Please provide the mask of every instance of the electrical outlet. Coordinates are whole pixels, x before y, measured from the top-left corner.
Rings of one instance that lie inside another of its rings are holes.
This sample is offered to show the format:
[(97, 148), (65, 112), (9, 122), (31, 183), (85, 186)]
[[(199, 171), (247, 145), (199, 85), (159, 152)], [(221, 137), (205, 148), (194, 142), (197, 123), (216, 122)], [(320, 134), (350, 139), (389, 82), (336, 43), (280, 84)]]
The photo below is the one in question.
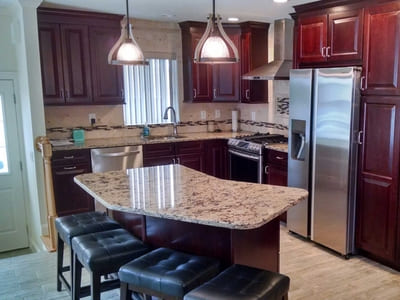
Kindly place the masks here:
[(252, 121), (255, 121), (256, 119), (256, 112), (251, 112), (251, 117)]
[(207, 116), (206, 113), (207, 112), (203, 110), (201, 111), (200, 112), (200, 116), (201, 120), (206, 120)]
[(96, 123), (96, 114), (94, 113), (89, 113), (89, 122), (92, 126), (93, 125)]
[(216, 109), (215, 112), (215, 118), (217, 119), (221, 117), (221, 114), (219, 109)]

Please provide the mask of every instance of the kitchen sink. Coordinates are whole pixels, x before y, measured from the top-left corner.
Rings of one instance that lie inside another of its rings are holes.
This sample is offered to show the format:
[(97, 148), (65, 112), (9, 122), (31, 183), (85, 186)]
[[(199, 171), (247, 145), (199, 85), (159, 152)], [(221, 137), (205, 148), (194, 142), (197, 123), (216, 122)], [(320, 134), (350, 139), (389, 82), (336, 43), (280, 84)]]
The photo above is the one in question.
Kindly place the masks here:
[(172, 136), (174, 135), (151, 135), (153, 136), (141, 137), (145, 140), (172, 140), (186, 138), (186, 136), (180, 135)]

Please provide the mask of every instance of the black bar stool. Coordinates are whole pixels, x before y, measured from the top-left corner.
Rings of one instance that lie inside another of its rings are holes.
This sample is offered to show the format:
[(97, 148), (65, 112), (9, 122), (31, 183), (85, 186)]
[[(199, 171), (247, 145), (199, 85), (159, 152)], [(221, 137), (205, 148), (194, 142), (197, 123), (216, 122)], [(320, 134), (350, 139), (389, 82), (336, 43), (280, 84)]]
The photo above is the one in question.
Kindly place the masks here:
[(112, 230), (88, 234), (75, 237), (72, 240), (72, 247), (74, 255), (73, 266), (73, 299), (75, 300), (87, 295), (82, 293), (81, 284), (81, 275), (82, 267), (89, 271), (91, 280), (90, 289), (92, 300), (100, 300), (100, 292), (119, 287), (119, 279), (101, 282), (101, 276), (104, 275), (117, 272), (121, 266), (134, 259), (150, 251), (150, 248), (138, 239), (132, 236), (129, 232), (122, 228)]
[(214, 278), (185, 295), (184, 300), (221, 300), (225, 299), (236, 300), (287, 300), (290, 281), (289, 277), (278, 273), (249, 267), (240, 265), (233, 265)]
[[(119, 224), (104, 214), (99, 212), (86, 212), (88, 213), (83, 213), (60, 217), (55, 220), (55, 226), (58, 232), (57, 245), (57, 291), (61, 291), (61, 285), (64, 284), (70, 293), (72, 289), (71, 286), (62, 273), (71, 270), (71, 285), (72, 283), (72, 275), (73, 271), (72, 269), (73, 251), (71, 246), (71, 242), (73, 237), (90, 233), (103, 231), (120, 228)], [(64, 243), (68, 245), (70, 249), (70, 265), (63, 267), (64, 249)]]
[(121, 299), (130, 300), (133, 292), (145, 294), (146, 299), (151, 299), (150, 295), (164, 299), (183, 299), (184, 294), (215, 276), (219, 270), (219, 261), (213, 258), (192, 255), (165, 248), (159, 248), (132, 261), (121, 267), (118, 274), (121, 282)]

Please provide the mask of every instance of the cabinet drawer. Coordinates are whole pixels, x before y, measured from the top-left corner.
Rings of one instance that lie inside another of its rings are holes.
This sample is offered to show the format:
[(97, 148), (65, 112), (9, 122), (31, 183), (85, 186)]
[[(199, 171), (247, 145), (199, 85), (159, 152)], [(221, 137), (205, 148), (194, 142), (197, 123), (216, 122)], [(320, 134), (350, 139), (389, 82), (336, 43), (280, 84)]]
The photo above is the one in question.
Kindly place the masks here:
[(156, 157), (169, 156), (174, 156), (175, 154), (175, 148), (173, 143), (160, 143), (158, 144), (149, 144), (143, 145), (143, 159), (151, 159)]
[(202, 153), (203, 151), (203, 141), (192, 141), (188, 142), (180, 142), (176, 143), (176, 155), (187, 154)]
[(84, 149), (82, 150), (75, 150), (55, 151), (53, 152), (52, 161), (52, 166), (62, 166), (76, 164), (80, 164), (85, 163), (90, 165), (90, 150), (88, 149)]
[(287, 166), (288, 155), (287, 153), (273, 150), (267, 150), (267, 163), (281, 166)]

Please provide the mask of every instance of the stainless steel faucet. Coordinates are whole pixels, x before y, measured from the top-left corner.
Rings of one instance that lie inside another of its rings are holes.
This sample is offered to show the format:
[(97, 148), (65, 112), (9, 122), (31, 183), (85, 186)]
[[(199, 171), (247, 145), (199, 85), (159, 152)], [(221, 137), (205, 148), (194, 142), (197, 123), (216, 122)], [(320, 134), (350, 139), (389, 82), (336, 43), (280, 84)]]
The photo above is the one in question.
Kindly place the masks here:
[(171, 116), (173, 124), (173, 136), (177, 136), (178, 135), (177, 130), (176, 113), (175, 109), (171, 106), (167, 107), (164, 113), (164, 114), (163, 118), (167, 120), (168, 118), (168, 110), (171, 110)]

